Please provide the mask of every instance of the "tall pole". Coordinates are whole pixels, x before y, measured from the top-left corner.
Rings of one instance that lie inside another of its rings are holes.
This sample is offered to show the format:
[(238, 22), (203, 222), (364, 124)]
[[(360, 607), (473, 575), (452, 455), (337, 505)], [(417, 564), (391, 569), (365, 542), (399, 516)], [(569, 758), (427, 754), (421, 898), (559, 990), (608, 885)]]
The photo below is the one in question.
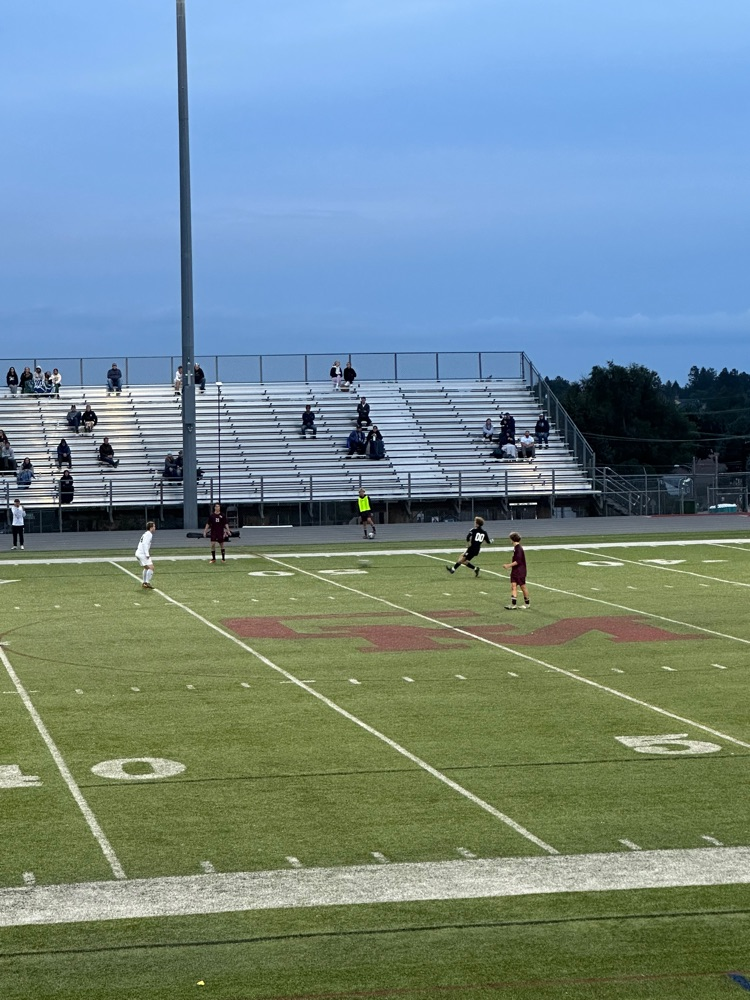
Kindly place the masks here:
[(189, 128), (185, 0), (176, 0), (179, 140), (181, 273), (181, 305), (182, 371), (183, 509), (184, 529), (198, 528), (196, 435), (195, 426), (196, 409), (195, 388), (193, 373), (194, 357), (192, 246)]

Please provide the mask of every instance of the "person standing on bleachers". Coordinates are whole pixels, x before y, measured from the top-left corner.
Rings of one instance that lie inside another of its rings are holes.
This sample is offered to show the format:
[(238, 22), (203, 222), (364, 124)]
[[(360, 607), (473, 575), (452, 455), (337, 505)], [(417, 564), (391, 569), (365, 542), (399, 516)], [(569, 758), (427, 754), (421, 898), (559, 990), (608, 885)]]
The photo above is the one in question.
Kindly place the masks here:
[(317, 433), (317, 428), (315, 422), (315, 414), (312, 410), (310, 404), (307, 403), (301, 417), (301, 435), (304, 439), (309, 429), (312, 433), (312, 437), (316, 439)]

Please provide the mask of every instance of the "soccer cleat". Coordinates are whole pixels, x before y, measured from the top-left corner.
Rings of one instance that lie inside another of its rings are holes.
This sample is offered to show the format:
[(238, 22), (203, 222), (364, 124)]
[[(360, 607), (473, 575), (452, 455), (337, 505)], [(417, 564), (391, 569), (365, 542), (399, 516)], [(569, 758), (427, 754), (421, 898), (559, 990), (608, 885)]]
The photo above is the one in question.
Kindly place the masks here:
[(12, 547), (13, 550), (16, 550), (18, 546), (14, 545)]
[(505, 610), (513, 611), (514, 610), (518, 610), (518, 606), (516, 605), (507, 605), (509, 606), (505, 606)]
[(449, 566), (450, 567), (446, 567), (446, 569), (449, 573), (453, 574), (455, 573), (455, 569), (454, 568)]
[(216, 563), (216, 559), (215, 558), (212, 558), (208, 560), (210, 564), (214, 564)]
[(22, 544), (20, 547), (21, 551), (22, 550), (24, 549), (24, 545)]
[(480, 567), (475, 567), (474, 569), (474, 573), (475, 577), (478, 577), (480, 572)]

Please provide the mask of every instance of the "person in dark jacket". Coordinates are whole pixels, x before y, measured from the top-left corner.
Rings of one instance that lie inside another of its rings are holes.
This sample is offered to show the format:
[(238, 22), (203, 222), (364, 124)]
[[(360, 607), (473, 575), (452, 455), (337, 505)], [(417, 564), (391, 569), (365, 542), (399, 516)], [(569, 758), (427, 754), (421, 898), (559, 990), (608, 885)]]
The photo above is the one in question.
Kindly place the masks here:
[(98, 453), (99, 457), (99, 462), (114, 467), (119, 466), (119, 459), (115, 461), (113, 447), (109, 442), (109, 438), (105, 436), (102, 443), (99, 447)]
[(366, 397), (362, 396), (357, 407), (357, 427), (366, 427), (371, 424), (370, 413), (370, 404), (366, 402)]
[(315, 438), (317, 434), (317, 428), (315, 422), (315, 414), (312, 410), (310, 404), (307, 404), (301, 416), (301, 435), (305, 438), (308, 430), (312, 431), (312, 437)]
[(534, 432), (537, 443), (545, 448), (548, 448), (548, 441), (550, 430), (550, 425), (548, 420), (545, 415), (541, 413), (535, 425)]
[(122, 389), (122, 372), (116, 362), (113, 362), (111, 367), (107, 372), (107, 386), (110, 393), (114, 392), (119, 395)]
[(26, 366), (21, 374), (19, 382), (21, 394), (33, 392), (33, 376), (30, 367)]
[(33, 465), (29, 457), (26, 457), (17, 472), (17, 485), (21, 487), (29, 487), (35, 476)]
[(205, 393), (206, 381), (206, 377), (202, 368), (198, 362), (194, 362), (193, 371), (194, 383), (201, 393)]
[(363, 430), (358, 427), (352, 430), (347, 439), (347, 444), (348, 452), (346, 457), (350, 458), (355, 455), (364, 455), (366, 448), (366, 436)]
[(81, 425), (86, 432), (92, 432), (97, 424), (98, 422), (98, 417), (90, 404), (87, 404), (81, 416)]
[(15, 396), (18, 392), (19, 382), (19, 377), (14, 367), (11, 366), (8, 371), (6, 377), (6, 383), (11, 394)]
[(357, 378), (357, 374), (351, 363), (351, 359), (349, 359), (343, 371), (343, 381), (345, 386), (351, 386)]
[(78, 433), (82, 418), (82, 413), (77, 408), (75, 404), (71, 404), (71, 408), (66, 415), (66, 421), (71, 430), (73, 430), (76, 434)]
[(375, 460), (383, 459), (385, 456), (385, 449), (382, 435), (377, 426), (373, 424), (366, 438), (366, 452), (369, 458)]
[(69, 470), (65, 469), (59, 481), (59, 494), (61, 504), (68, 504), (72, 503), (74, 495), (74, 481)]
[(62, 468), (62, 464), (66, 464), (72, 469), (72, 459), (71, 450), (65, 439), (63, 437), (57, 447), (57, 462), (58, 468)]

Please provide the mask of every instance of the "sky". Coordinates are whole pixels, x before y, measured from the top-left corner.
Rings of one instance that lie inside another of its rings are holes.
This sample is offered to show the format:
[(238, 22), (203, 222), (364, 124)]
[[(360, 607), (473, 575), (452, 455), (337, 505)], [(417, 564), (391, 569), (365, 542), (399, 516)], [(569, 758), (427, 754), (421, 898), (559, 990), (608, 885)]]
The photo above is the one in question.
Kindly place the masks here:
[[(665, 379), (686, 380), (690, 365), (747, 370), (750, 323), (750, 5), (744, 0), (284, 0), (187, 0), (196, 355), (524, 350), (544, 375), (578, 379), (600, 363), (645, 364)], [(180, 354), (180, 269), (175, 0), (76, 1), (4, 4), (0, 43), (0, 355), (10, 358)]]

